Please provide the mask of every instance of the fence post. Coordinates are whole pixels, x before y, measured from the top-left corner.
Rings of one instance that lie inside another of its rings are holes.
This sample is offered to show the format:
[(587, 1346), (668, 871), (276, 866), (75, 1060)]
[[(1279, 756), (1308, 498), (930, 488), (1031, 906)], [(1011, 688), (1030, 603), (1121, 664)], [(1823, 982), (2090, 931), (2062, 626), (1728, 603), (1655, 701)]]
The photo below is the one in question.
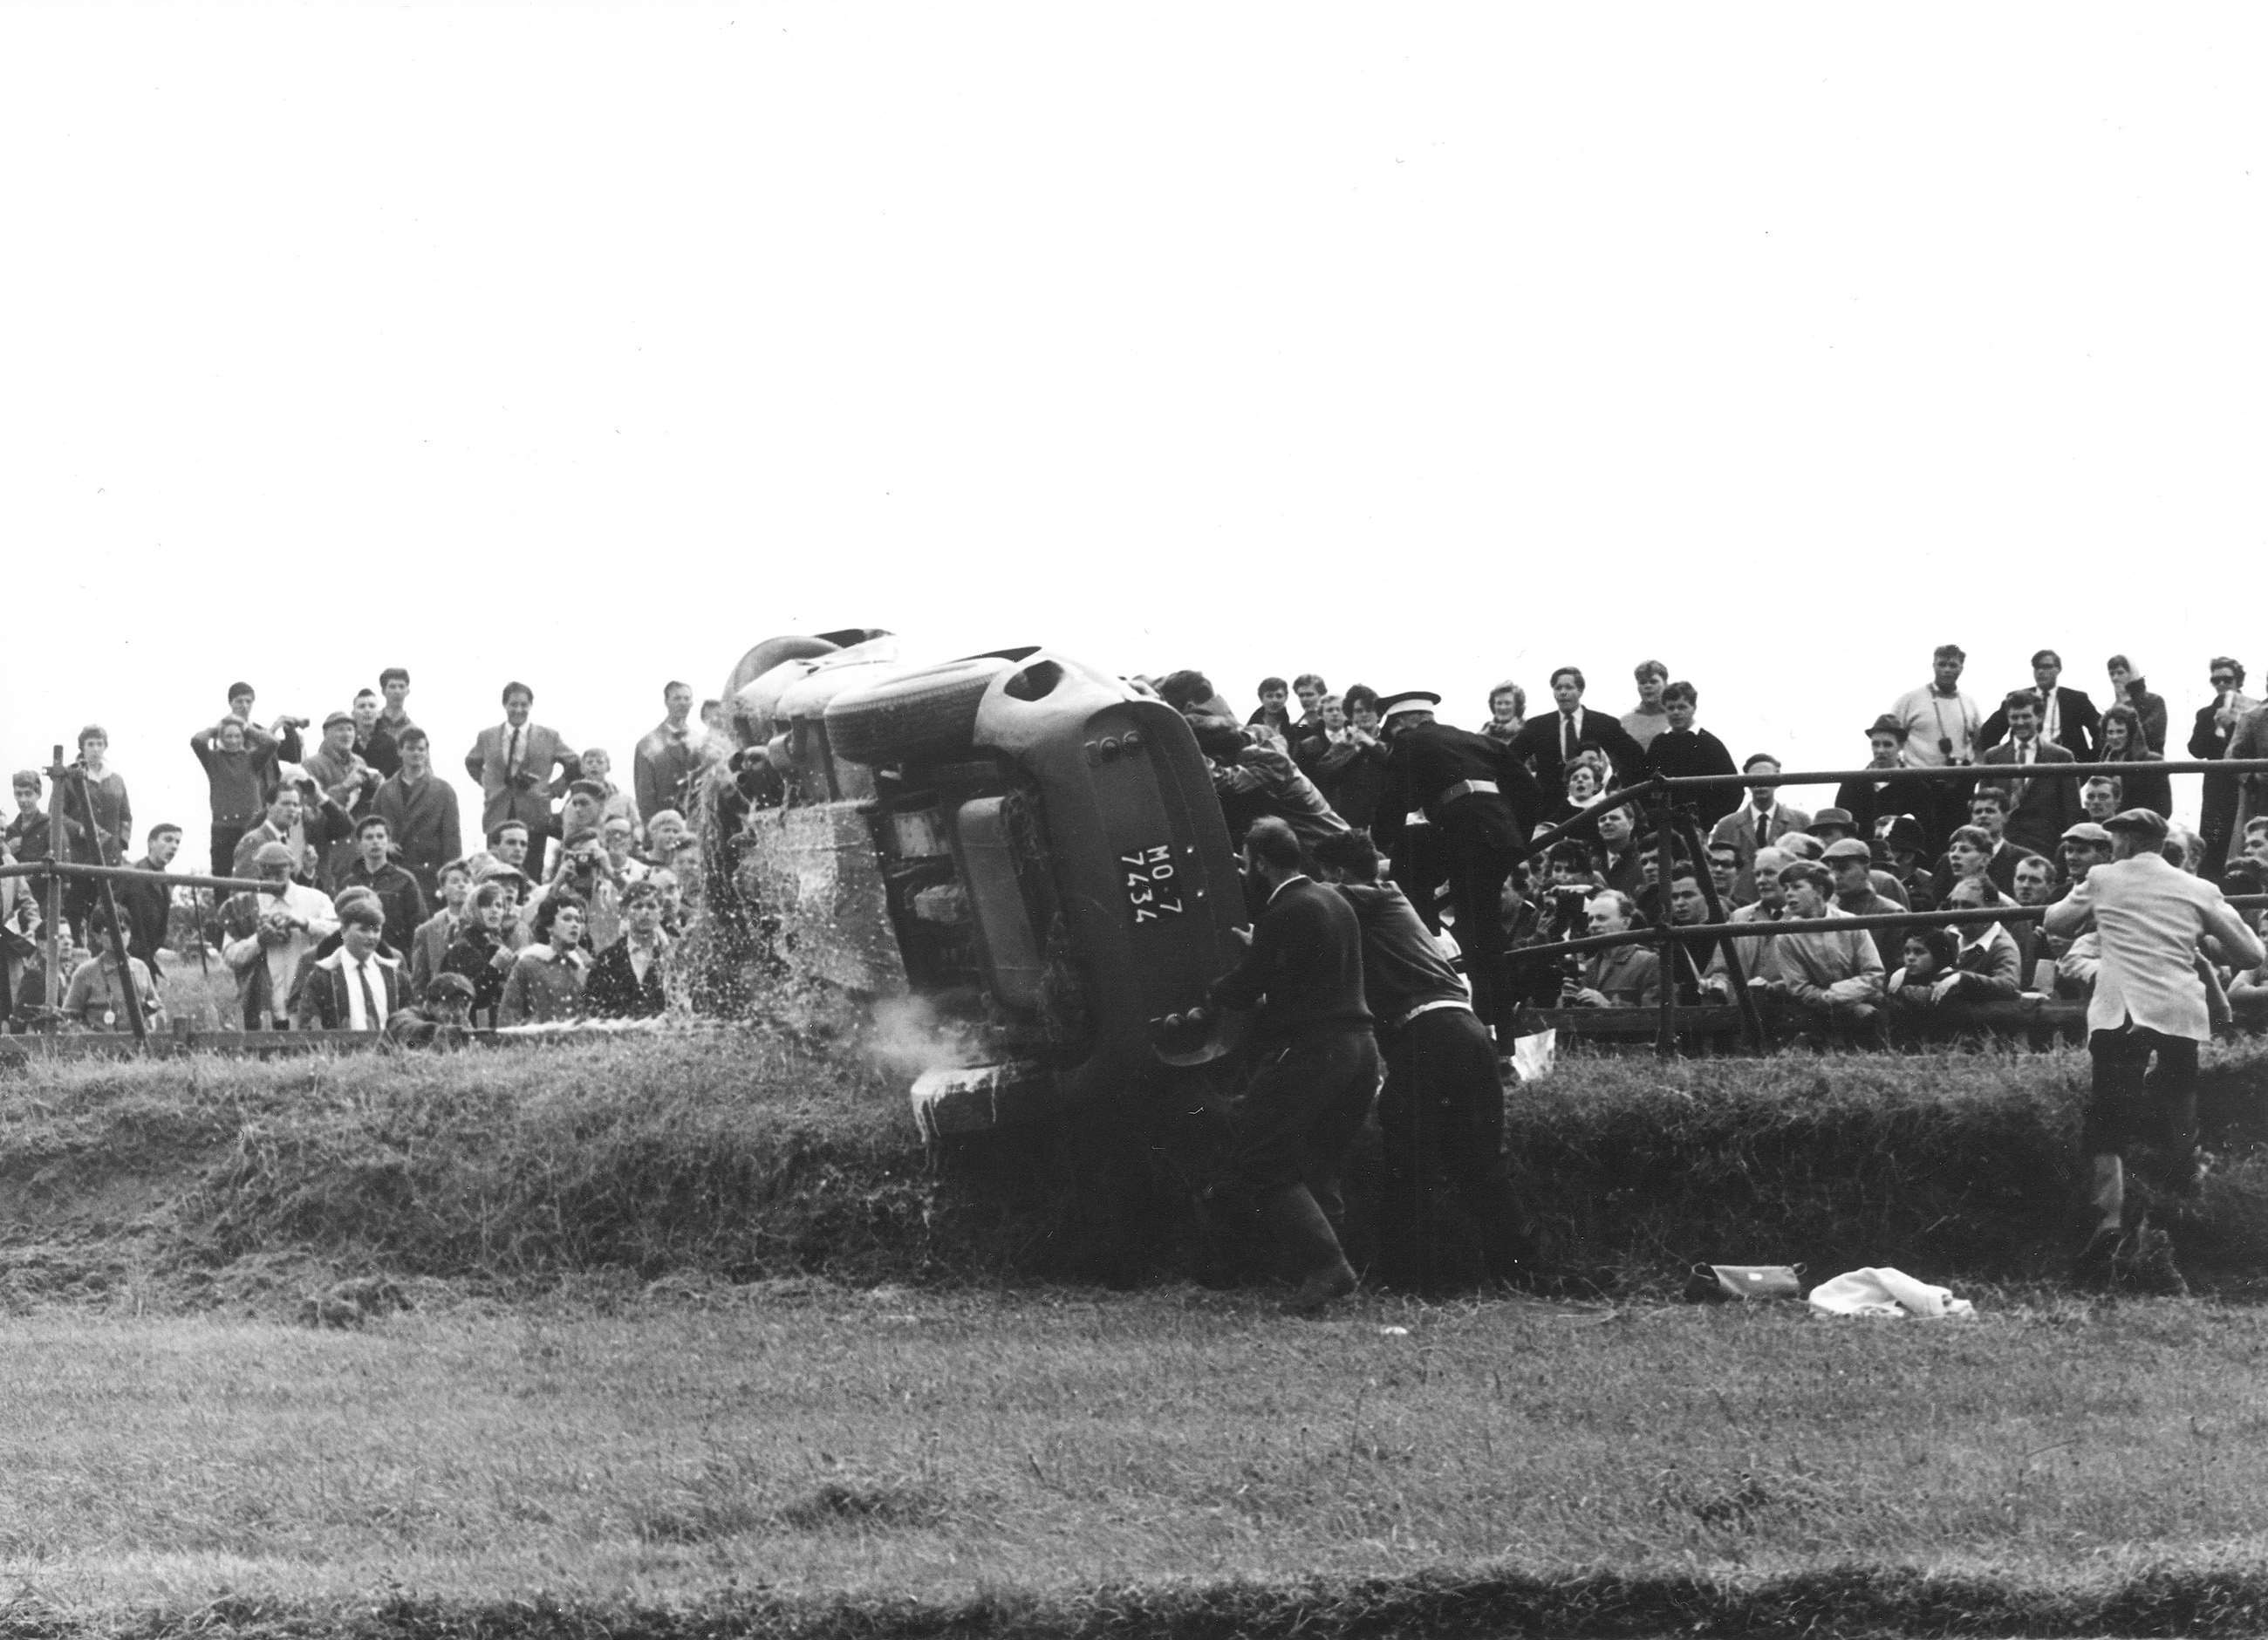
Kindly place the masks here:
[[(1764, 1046), (1761, 1016), (1755, 998), (1747, 987), (1744, 965), (1734, 941), (1719, 940), (1734, 998), (1742, 1014), (1745, 1038), (1751, 1051), (1761, 1053)], [(1695, 857), (1697, 876), (1712, 923), (1721, 923), (1729, 920), (1729, 910), (1723, 903), (1708, 864), (1705, 844), (1695, 820), (1681, 812), (1679, 822), (1683, 835)]]
[(1649, 806), (1649, 818), (1654, 824), (1656, 849), (1657, 908), (1661, 916), (1661, 937), (1658, 961), (1660, 996), (1657, 1052), (1659, 1057), (1674, 1058), (1677, 1052), (1677, 992), (1675, 955), (1678, 947), (1668, 916), (1673, 864), (1674, 813), (1669, 794), (1658, 791)]
[[(46, 1014), (41, 1029), (51, 1039), (59, 1032), (62, 985), (58, 930), (62, 925), (63, 874), (58, 870), (48, 873), (44, 961), (43, 995)], [(66, 818), (63, 790), (63, 746), (55, 744), (49, 768), (50, 796), (48, 860), (51, 865), (59, 864), (63, 859), (63, 847)]]

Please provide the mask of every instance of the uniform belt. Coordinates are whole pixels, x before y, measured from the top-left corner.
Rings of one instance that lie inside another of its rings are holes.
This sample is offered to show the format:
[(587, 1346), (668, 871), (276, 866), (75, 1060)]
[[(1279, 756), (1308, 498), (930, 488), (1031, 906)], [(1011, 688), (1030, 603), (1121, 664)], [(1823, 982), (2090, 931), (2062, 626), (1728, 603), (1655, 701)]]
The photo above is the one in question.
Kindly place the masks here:
[(1499, 795), (1499, 787), (1496, 782), (1484, 780), (1468, 780), (1453, 785), (1446, 789), (1437, 800), (1440, 805), (1445, 805), (1464, 797), (1476, 794)]
[(1441, 998), (1420, 1004), (1388, 1022), (1384, 1029), (1396, 1031), (1405, 1027), (1421, 1015), (1436, 1011), (1452, 1009), (1471, 1011), (1469, 1003), (1461, 998)]

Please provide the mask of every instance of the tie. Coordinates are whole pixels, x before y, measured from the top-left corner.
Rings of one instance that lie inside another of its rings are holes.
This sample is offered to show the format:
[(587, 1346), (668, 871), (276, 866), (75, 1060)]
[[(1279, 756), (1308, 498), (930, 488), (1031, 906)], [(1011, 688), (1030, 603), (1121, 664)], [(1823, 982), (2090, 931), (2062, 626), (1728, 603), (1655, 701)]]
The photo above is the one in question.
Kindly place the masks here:
[[(2017, 753), (2019, 768), (2027, 767), (2034, 761), (2034, 745), (2030, 742), (2019, 743)], [(2027, 779), (2020, 776), (2013, 782), (2014, 790), (2011, 794), (2012, 805), (2021, 805), (2029, 783)]]
[(507, 759), (507, 775), (516, 776), (519, 771), (521, 729), (516, 726), (512, 730)]
[(1564, 710), (1562, 714), (1561, 739), (1562, 768), (1572, 761), (1575, 752), (1576, 738), (1574, 729), (1574, 714), (1572, 710)]
[(374, 1032), (382, 1029), (384, 1023), (382, 1011), (370, 982), (368, 962), (357, 964), (357, 974), (364, 1001), (365, 1029)]

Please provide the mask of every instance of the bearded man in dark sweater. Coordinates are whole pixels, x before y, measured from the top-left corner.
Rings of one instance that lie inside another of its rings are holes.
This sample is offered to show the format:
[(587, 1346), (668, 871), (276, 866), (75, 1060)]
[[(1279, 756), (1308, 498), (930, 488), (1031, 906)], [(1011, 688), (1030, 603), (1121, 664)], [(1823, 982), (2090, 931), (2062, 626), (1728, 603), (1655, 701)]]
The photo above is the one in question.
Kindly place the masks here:
[(1244, 844), (1245, 871), (1266, 896), (1243, 960), (1211, 987), (1207, 1007), (1254, 1010), (1250, 1040), (1257, 1067), (1234, 1111), (1236, 1168), (1241, 1182), (1259, 1199), (1263, 1220), (1295, 1264), (1300, 1285), (1285, 1308), (1299, 1314), (1316, 1310), (1353, 1291), (1358, 1281), (1334, 1231), (1330, 1211), (1339, 1207), (1338, 1175), (1376, 1091), (1380, 1058), (1365, 997), (1360, 928), (1348, 900), (1305, 874), (1298, 836), (1282, 819), (1265, 815), (1254, 822)]

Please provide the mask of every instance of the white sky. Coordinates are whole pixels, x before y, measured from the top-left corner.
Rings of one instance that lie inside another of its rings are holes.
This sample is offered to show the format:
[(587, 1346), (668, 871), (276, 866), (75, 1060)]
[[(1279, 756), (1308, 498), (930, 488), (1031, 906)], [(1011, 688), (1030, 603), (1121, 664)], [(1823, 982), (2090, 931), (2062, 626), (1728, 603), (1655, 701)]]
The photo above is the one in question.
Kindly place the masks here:
[(1204, 666), (1241, 704), (1265, 671), (1439, 689), (1473, 723), (1492, 681), (1583, 665), (1597, 706), (1627, 707), (1631, 665), (1652, 653), (1700, 687), (1705, 725), (1812, 767), (1863, 761), (1862, 727), (1955, 639), (1987, 704), (2049, 643), (2101, 702), (2104, 656), (2128, 650), (2186, 725), (2219, 650), (2268, 670), (2243, 589), (2257, 585), (2267, 331), (2263, 14), (2239, 7), (829, 6), (11, 8), (0, 12), (1, 479), (8, 618), (0, 760), (22, 766), (100, 719), (146, 824), (180, 820), (200, 857), (208, 808), (186, 738), (247, 674), (262, 706), (320, 717), (392, 663), (414, 672), (413, 709), (454, 771), (508, 676), (534, 686), (538, 718), (626, 758), (672, 674), (712, 694), (742, 649), (771, 632), (873, 623), (939, 654), (1042, 641), (1124, 671)]

